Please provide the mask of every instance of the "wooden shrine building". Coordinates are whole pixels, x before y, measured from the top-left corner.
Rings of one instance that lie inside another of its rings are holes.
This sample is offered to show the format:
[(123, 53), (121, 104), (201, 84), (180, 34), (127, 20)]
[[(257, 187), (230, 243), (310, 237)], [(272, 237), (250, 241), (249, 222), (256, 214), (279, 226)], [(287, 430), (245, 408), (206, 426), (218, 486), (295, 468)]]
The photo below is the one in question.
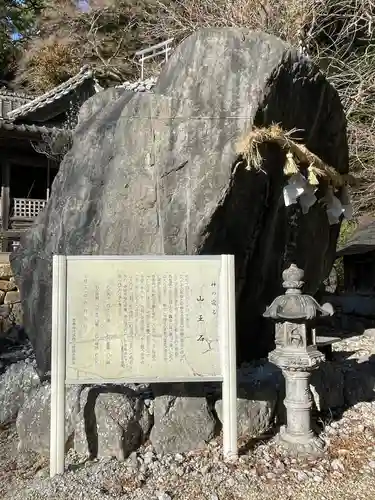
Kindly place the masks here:
[(338, 249), (337, 257), (343, 259), (344, 282), (342, 290), (338, 294), (332, 295), (327, 299), (334, 307), (346, 315), (374, 320), (375, 318), (375, 220), (370, 219), (367, 223), (358, 225), (359, 226), (348, 241)]
[(344, 245), (340, 247), (337, 253), (337, 257), (343, 257), (344, 277), (344, 289), (346, 293), (350, 293), (364, 295), (372, 295), (375, 299), (375, 220), (372, 221), (356, 230), (348, 241)]
[(61, 142), (68, 141), (77, 119), (78, 110), (82, 103), (95, 93), (95, 81), (92, 73), (88, 67), (83, 67), (79, 73), (67, 81), (40, 96), (36, 97), (0, 89), (0, 167), (1, 192), (0, 215), (0, 239), (3, 251), (10, 250), (11, 242), (18, 240), (22, 231), (31, 225), (48, 200), (50, 188), (59, 167), (59, 155), (48, 154), (48, 146), (57, 136)]

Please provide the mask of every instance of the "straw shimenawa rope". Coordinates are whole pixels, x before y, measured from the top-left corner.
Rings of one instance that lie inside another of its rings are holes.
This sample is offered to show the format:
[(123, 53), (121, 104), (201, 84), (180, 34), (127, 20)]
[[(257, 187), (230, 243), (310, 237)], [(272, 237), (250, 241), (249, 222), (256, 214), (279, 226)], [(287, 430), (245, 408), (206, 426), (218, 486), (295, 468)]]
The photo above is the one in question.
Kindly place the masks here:
[(307, 148), (304, 144), (298, 143), (291, 139), (291, 135), (298, 130), (294, 129), (286, 132), (278, 125), (272, 125), (269, 127), (255, 128), (237, 144), (237, 153), (242, 155), (247, 162), (247, 169), (253, 168), (260, 170), (262, 163), (262, 158), (259, 149), (259, 145), (263, 143), (272, 142), (279, 145), (286, 153), (286, 160), (284, 166), (284, 171), (285, 175), (290, 176), (299, 172), (300, 164), (308, 165), (308, 182), (312, 185), (319, 185), (319, 176), (325, 179), (336, 188), (346, 185), (356, 185), (358, 181), (355, 177), (350, 174), (341, 175), (335, 169), (324, 162)]

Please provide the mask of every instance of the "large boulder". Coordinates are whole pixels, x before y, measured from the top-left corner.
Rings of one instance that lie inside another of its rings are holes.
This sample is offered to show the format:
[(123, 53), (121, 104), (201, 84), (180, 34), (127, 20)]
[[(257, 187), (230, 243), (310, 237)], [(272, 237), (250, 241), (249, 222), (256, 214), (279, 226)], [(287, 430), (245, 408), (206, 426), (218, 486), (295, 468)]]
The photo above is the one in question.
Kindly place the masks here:
[(217, 427), (216, 420), (205, 396), (206, 389), (201, 383), (199, 387), (195, 384), (180, 384), (159, 384), (152, 387), (155, 396), (154, 405), (154, 424), (151, 431), (150, 440), (157, 454), (182, 453), (204, 448), (214, 435)]
[[(244, 163), (238, 164), (237, 143), (253, 127), (278, 123), (286, 130), (297, 128), (309, 149), (342, 173), (347, 172), (348, 160), (345, 118), (338, 95), (316, 66), (278, 38), (266, 34), (237, 29), (204, 29), (185, 39), (173, 54), (160, 75), (153, 94), (109, 90), (98, 94), (83, 105), (72, 149), (65, 157), (53, 184), (51, 196), (46, 208), (23, 238), (19, 250), (10, 258), (23, 303), (25, 328), (35, 348), (39, 369), (44, 373), (50, 366), (52, 255), (56, 253), (73, 254), (208, 254), (232, 253), (236, 255), (236, 277), (238, 350), (240, 358), (256, 358), (266, 354), (272, 347), (272, 327), (261, 318), (265, 308), (279, 292), (288, 234), (287, 212), (282, 201), (284, 153), (272, 144), (262, 148), (262, 171), (244, 169)], [(332, 266), (339, 227), (329, 225), (324, 208), (317, 203), (299, 221), (296, 248), (297, 264), (305, 270), (306, 292), (314, 293)]]
[[(30, 391), (17, 417), (16, 424), (17, 432), (19, 440), (18, 447), (19, 453), (26, 454), (29, 452), (34, 452), (45, 456), (49, 456), (50, 450), (50, 419), (51, 397), (51, 386), (47, 382)], [(81, 386), (69, 386), (66, 391), (65, 422), (65, 445), (68, 449), (73, 445), (74, 433), (78, 418), (80, 407), (80, 398)]]
[(137, 392), (125, 386), (95, 386), (83, 388), (80, 399), (80, 408), (74, 438), (74, 447), (77, 452), (93, 457), (115, 457), (119, 460), (123, 460), (143, 443), (147, 437), (152, 424), (152, 417), (143, 400)]
[[(238, 436), (242, 438), (251, 438), (258, 437), (265, 433), (273, 424), (277, 415), (278, 406), (283, 385), (283, 377), (280, 370), (271, 363), (265, 363), (258, 366), (244, 365), (239, 369), (237, 375), (238, 383), (237, 406), (237, 426)], [(221, 396), (216, 402), (215, 409), (220, 422), (223, 423), (223, 402)]]
[(40, 384), (39, 378), (32, 364), (24, 361), (20, 361), (9, 366), (5, 372), (5, 373), (0, 376), (0, 424), (6, 424), (13, 421), (22, 407), (29, 392)]

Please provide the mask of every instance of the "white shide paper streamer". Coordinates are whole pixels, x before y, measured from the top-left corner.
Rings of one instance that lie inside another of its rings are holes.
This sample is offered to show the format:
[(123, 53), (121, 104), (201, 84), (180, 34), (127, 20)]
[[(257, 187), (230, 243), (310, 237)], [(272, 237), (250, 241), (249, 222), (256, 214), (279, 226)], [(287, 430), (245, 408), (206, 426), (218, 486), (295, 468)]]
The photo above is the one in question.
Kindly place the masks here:
[[(283, 189), (284, 202), (286, 207), (299, 202), (303, 214), (307, 214), (310, 208), (316, 203), (317, 199), (315, 195), (317, 188), (310, 185), (305, 177), (301, 173), (296, 173), (289, 178), (288, 183)], [(351, 219), (353, 216), (353, 210), (347, 186), (342, 187), (340, 199), (334, 194), (333, 188), (329, 185), (326, 195), (320, 200), (326, 208), (327, 215), (330, 225), (338, 224), (342, 215), (347, 219)]]

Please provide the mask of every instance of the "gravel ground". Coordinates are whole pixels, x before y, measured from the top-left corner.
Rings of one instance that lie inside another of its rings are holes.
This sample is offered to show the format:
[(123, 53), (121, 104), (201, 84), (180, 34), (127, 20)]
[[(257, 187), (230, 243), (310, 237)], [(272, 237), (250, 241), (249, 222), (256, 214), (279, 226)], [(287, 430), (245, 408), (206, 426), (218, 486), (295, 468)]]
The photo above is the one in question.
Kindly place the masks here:
[[(210, 443), (206, 450), (188, 454), (159, 457), (155, 455), (150, 445), (146, 445), (121, 463), (113, 459), (106, 459), (90, 462), (70, 451), (66, 459), (68, 471), (63, 477), (49, 479), (48, 462), (35, 456), (17, 459), (17, 442), (14, 425), (0, 430), (0, 500), (105, 500), (113, 499), (140, 500), (274, 500), (279, 498), (300, 500), (340, 500), (375, 499), (375, 401), (359, 403), (339, 415), (327, 417), (322, 435), (327, 440), (328, 450), (325, 456), (319, 459), (297, 459), (286, 456), (271, 436), (249, 443), (241, 443), (240, 459), (235, 463), (226, 463), (222, 460), (220, 440)], [(355, 359), (360, 362), (368, 359), (375, 341), (361, 336), (337, 343), (334, 347), (336, 359)]]

